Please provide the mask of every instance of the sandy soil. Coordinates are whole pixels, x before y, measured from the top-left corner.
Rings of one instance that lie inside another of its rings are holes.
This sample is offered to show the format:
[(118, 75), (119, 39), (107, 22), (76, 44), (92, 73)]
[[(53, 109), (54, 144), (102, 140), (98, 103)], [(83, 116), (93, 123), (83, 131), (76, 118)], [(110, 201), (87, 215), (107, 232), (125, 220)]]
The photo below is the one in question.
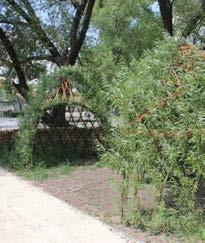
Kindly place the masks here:
[(47, 194), (34, 186), (1, 169), (0, 170), (0, 239), (0, 243), (99, 243), (114, 243), (137, 242), (126, 239), (123, 234), (114, 230), (109, 226), (96, 219), (81, 212), (52, 196)]

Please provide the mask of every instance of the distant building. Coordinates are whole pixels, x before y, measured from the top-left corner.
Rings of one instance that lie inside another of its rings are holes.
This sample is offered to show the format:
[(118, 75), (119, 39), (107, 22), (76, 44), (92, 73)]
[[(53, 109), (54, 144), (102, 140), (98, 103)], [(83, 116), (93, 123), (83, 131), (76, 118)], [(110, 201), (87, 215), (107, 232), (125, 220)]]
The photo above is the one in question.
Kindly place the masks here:
[(7, 94), (6, 96), (5, 85), (5, 79), (0, 77), (0, 116), (3, 116), (3, 114), (8, 113), (14, 111), (18, 111), (18, 112), (23, 110), (26, 104), (26, 103), (23, 97), (18, 93), (12, 98), (8, 98)]

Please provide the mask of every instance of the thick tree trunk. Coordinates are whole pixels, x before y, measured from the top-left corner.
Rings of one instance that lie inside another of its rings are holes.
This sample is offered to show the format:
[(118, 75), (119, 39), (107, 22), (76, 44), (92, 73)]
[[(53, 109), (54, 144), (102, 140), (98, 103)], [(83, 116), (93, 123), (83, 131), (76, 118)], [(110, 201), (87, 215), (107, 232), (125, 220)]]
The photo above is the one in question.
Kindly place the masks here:
[(165, 30), (172, 36), (173, 36), (173, 8), (171, 0), (158, 0), (159, 6), (160, 6), (160, 10), (164, 26)]

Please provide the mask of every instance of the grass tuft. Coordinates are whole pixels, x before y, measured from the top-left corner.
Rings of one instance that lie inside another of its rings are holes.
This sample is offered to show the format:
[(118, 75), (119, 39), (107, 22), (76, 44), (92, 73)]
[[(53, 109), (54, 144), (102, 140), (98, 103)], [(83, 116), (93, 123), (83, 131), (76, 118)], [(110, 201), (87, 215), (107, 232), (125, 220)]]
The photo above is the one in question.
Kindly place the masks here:
[(39, 166), (32, 169), (19, 170), (17, 171), (16, 172), (17, 175), (29, 180), (40, 181), (42, 181), (51, 178), (56, 178), (69, 175), (73, 171), (75, 167), (70, 165), (71, 164), (63, 164), (55, 167), (47, 168), (43, 166)]

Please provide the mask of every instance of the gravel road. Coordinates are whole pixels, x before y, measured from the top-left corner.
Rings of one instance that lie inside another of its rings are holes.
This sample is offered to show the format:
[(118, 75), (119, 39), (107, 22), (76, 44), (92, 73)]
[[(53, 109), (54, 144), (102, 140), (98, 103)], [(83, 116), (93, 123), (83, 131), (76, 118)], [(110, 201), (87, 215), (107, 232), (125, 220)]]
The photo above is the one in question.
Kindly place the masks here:
[(29, 183), (2, 169), (0, 169), (0, 242), (3, 243), (125, 243), (129, 241), (124, 237), (122, 233), (117, 232), (107, 225), (96, 219), (81, 212), (52, 196), (47, 194)]

